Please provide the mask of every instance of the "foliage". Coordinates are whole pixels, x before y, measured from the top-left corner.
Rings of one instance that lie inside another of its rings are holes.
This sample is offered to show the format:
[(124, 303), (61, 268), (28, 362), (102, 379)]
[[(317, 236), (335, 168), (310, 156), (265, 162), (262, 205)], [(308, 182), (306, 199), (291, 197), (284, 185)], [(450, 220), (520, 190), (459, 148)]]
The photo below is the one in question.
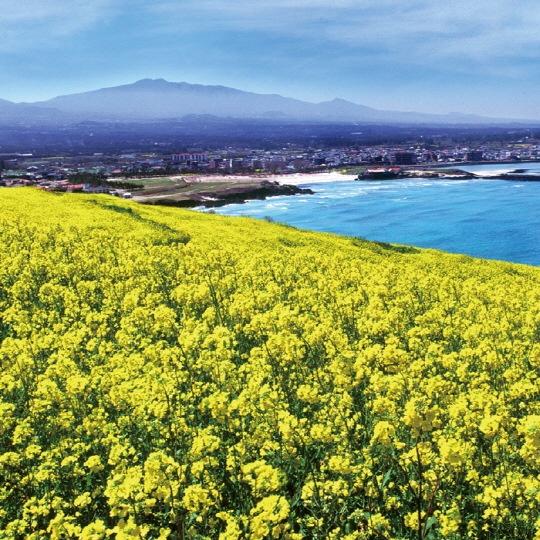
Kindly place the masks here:
[(0, 363), (0, 539), (42, 538), (257, 539), (537, 538), (540, 513), (540, 380), (540, 275), (536, 268), (451, 255), (429, 250), (398, 250), (366, 241), (298, 230), (248, 218), (232, 218), (167, 208), (148, 207), (103, 196), (61, 195), (17, 188), (0, 191)]
[[(166, 166), (168, 167), (146, 168), (142, 169), (140, 168), (126, 169), (121, 172), (117, 177), (132, 178), (137, 178), (169, 176), (176, 175), (178, 174), (178, 169), (174, 167)], [(130, 185), (137, 186), (137, 184), (130, 183), (132, 184)], [(196, 172), (196, 169), (189, 169), (191, 170)], [(123, 182), (126, 184), (131, 184), (128, 182)]]
[(107, 186), (112, 188), (131, 189), (143, 189), (144, 185), (139, 183), (120, 181), (116, 180), (110, 181), (107, 180), (108, 177), (103, 173), (77, 172), (68, 175), (68, 180), (74, 184), (89, 184), (93, 186)]

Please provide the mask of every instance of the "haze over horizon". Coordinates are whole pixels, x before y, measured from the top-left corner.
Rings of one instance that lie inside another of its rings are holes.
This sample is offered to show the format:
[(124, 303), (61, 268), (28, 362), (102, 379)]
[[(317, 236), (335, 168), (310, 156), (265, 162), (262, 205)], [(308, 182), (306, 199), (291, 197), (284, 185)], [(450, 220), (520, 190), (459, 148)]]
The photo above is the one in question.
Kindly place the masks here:
[(340, 98), (378, 109), (444, 114), (452, 112), (498, 117), (540, 119), (540, 100), (536, 99), (540, 73), (540, 36), (536, 30), (540, 21), (540, 4), (527, 0), (517, 3), (506, 0), (479, 0), (473, 4), (463, 0), (453, 2), (418, 0), (406, 3), (395, 0), (261, 0), (255, 3), (238, 0), (219, 2), (215, 0), (155, 0), (97, 0), (93, 2), (58, 0), (22, 0), (17, 3), (0, 0), (0, 68), (2, 72), (0, 98), (18, 103), (48, 100), (57, 96), (128, 84), (140, 79), (151, 78), (205, 85), (221, 85), (264, 94), (278, 94), (314, 103)]

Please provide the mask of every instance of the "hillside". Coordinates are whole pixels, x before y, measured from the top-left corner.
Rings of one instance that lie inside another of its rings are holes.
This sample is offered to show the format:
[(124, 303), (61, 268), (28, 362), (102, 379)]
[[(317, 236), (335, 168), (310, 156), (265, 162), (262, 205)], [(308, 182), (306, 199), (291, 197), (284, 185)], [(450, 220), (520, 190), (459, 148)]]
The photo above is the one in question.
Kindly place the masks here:
[(169, 539), (305, 539), (537, 538), (540, 530), (540, 382), (540, 271), (536, 268), (300, 230), (247, 217), (231, 218), (171, 208), (143, 206), (105, 196), (58, 195), (29, 188), (0, 189), (0, 503), (0, 539)]
[(20, 122), (24, 122), (44, 124), (54, 124), (59, 122), (68, 123), (75, 122), (81, 118), (70, 113), (60, 111), (53, 107), (40, 107), (29, 104), (20, 103), (16, 104), (6, 100), (0, 99), (0, 124), (11, 124)]

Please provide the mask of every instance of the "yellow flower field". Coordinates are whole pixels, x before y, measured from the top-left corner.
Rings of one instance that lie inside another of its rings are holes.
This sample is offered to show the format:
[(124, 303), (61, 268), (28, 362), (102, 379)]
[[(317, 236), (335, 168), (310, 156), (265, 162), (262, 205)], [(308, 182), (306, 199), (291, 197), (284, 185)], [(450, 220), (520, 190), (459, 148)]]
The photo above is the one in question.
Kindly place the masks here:
[(147, 207), (105, 196), (57, 195), (28, 188), (0, 189), (0, 539), (287, 539), (333, 539), (540, 538), (540, 273), (536, 268), (304, 231), (248, 218), (230, 218), (175, 209)]

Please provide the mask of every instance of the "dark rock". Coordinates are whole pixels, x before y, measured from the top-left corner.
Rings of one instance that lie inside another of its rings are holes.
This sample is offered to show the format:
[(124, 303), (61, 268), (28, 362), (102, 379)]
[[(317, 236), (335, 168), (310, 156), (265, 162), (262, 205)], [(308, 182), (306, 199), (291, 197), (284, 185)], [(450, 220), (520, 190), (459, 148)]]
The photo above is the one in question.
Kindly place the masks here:
[(270, 184), (256, 188), (243, 186), (239, 183), (238, 187), (228, 189), (224, 191), (201, 192), (196, 194), (191, 195), (189, 199), (177, 200), (165, 198), (146, 202), (142, 202), (142, 204), (150, 204), (188, 208), (203, 206), (207, 208), (224, 206), (228, 204), (242, 204), (249, 200), (265, 200), (269, 197), (294, 195), (301, 194), (315, 194), (311, 189), (305, 189), (292, 185), (288, 185)]

